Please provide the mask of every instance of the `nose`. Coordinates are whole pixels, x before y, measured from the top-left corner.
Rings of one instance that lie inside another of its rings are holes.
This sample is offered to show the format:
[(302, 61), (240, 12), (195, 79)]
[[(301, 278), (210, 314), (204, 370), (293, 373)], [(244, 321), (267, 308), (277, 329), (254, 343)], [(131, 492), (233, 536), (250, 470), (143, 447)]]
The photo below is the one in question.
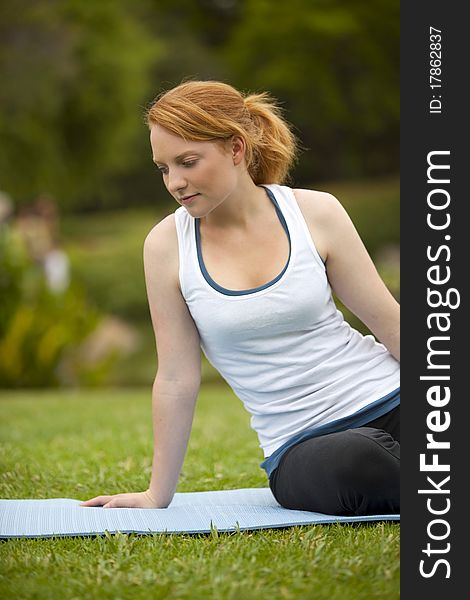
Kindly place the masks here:
[(177, 169), (169, 170), (167, 181), (167, 186), (168, 190), (171, 194), (175, 195), (186, 187), (187, 183), (185, 178), (181, 170)]

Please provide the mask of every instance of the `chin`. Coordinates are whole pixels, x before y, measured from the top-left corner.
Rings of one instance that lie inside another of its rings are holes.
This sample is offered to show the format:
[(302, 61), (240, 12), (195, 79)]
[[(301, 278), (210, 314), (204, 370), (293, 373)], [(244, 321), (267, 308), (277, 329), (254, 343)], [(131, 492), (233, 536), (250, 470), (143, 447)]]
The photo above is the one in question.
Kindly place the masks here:
[(214, 207), (212, 206), (208, 206), (208, 203), (200, 203), (196, 202), (187, 206), (182, 205), (193, 218), (204, 218), (213, 211)]
[(202, 218), (206, 216), (211, 211), (206, 209), (205, 211), (203, 208), (192, 206), (184, 206), (182, 207), (186, 209), (187, 213), (194, 218)]

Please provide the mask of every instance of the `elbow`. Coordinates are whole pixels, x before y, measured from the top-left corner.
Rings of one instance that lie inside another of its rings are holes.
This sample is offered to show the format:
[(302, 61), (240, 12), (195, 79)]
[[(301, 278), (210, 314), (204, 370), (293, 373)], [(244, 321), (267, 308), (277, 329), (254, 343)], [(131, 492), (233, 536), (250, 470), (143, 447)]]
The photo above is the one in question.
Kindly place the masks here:
[(153, 384), (153, 393), (155, 394), (170, 393), (170, 395), (186, 396), (197, 396), (201, 382), (201, 374), (196, 372), (194, 373), (183, 373), (172, 375), (158, 371)]

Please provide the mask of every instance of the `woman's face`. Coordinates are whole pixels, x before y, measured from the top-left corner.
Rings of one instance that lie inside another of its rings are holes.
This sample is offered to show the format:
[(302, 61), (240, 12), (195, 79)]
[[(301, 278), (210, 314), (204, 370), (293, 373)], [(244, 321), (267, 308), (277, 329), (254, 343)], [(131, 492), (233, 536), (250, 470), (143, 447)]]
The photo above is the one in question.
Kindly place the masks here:
[(150, 138), (153, 155), (153, 160), (162, 174), (164, 183), (171, 195), (194, 217), (201, 217), (205, 216), (224, 201), (236, 188), (238, 175), (231, 146), (228, 142), (225, 147), (219, 143), (211, 142), (187, 141), (158, 125), (153, 125), (150, 132)]

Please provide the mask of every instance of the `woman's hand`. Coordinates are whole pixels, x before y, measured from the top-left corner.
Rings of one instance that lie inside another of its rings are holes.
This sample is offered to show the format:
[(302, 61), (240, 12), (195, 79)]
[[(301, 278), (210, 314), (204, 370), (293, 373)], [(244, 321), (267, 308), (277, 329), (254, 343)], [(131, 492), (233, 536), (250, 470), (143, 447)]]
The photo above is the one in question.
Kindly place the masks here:
[(85, 507), (95, 507), (100, 506), (104, 508), (158, 508), (157, 503), (152, 496), (149, 490), (144, 492), (130, 493), (124, 493), (112, 495), (105, 495), (96, 497), (80, 503), (80, 506)]

